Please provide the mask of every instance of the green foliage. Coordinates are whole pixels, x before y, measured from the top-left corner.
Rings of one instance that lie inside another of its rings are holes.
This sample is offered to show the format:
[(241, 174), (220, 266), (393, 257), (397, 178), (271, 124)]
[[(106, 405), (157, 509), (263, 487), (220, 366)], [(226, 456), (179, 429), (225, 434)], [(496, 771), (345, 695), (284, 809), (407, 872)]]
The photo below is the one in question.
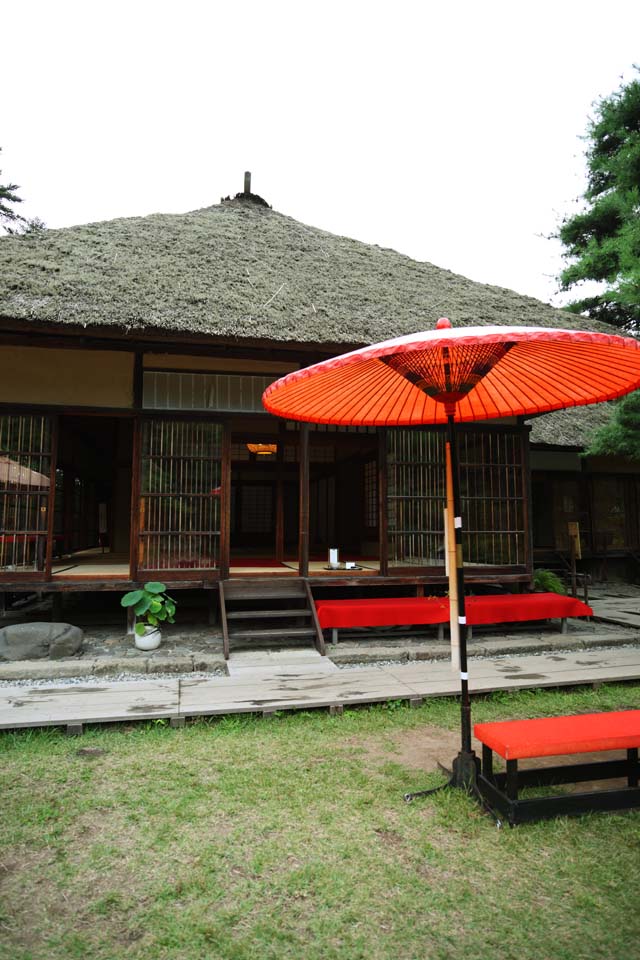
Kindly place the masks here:
[(560, 594), (566, 594), (566, 587), (558, 575), (553, 571), (543, 568), (535, 570), (533, 576), (533, 585), (535, 590)]
[(19, 188), (17, 184), (4, 184), (0, 183), (0, 221), (3, 225), (8, 223), (15, 224), (24, 223), (24, 218), (13, 209), (14, 205), (23, 202), (22, 198), (18, 196), (16, 192)]
[(616, 402), (612, 419), (595, 433), (585, 453), (591, 456), (619, 456), (631, 461), (640, 461), (640, 391), (635, 391)]
[(121, 606), (126, 608), (133, 607), (137, 620), (135, 630), (138, 635), (144, 635), (146, 625), (156, 627), (162, 622), (175, 623), (176, 601), (165, 593), (166, 588), (164, 584), (159, 582), (148, 582), (140, 589), (128, 592), (121, 598)]
[(630, 331), (640, 329), (640, 156), (640, 81), (636, 78), (596, 104), (596, 113), (587, 130), (588, 185), (584, 195), (585, 207), (575, 215), (564, 220), (559, 231), (568, 264), (560, 276), (562, 289), (567, 290), (585, 281), (600, 281), (603, 285), (602, 293), (575, 301), (568, 309), (585, 314)]
[(20, 188), (15, 184), (0, 184), (0, 227), (4, 227), (6, 233), (14, 235), (25, 235), (40, 232), (46, 228), (44, 222), (37, 217), (29, 219), (22, 216), (12, 207), (17, 204), (24, 200), (15, 193)]

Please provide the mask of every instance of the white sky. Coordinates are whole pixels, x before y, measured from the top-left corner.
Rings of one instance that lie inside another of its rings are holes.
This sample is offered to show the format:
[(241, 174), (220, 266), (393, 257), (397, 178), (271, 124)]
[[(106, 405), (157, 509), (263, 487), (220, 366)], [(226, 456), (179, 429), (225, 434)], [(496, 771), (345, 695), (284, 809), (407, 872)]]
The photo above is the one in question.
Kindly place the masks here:
[(554, 278), (561, 267), (559, 244), (547, 238), (584, 186), (583, 135), (593, 101), (633, 77), (632, 63), (639, 60), (640, 4), (635, 0), (506, 0), (423, 2), (238, 0), (148, 2), (141, 0), (21, 0), (5, 10), (0, 72), (0, 134), (2, 181), (20, 184), (21, 212), (55, 227), (155, 212), (180, 212), (206, 206), (242, 189), (245, 169), (253, 171), (252, 189), (280, 211), (306, 223), (427, 260), (480, 281), (503, 285), (550, 301), (557, 288)]

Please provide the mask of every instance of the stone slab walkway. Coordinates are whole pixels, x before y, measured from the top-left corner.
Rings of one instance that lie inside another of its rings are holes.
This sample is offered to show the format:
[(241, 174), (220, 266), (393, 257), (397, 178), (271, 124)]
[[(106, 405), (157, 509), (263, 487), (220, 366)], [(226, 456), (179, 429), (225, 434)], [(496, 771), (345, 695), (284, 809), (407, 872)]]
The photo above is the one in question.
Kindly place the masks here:
[[(418, 704), (426, 697), (456, 695), (460, 684), (449, 663), (416, 661), (345, 669), (329, 668), (327, 659), (312, 655), (314, 651), (288, 651), (307, 655), (286, 661), (266, 652), (264, 663), (246, 671), (240, 659), (229, 677), (108, 682), (82, 685), (6, 686), (0, 689), (0, 730), (56, 725), (67, 726), (68, 732), (81, 732), (82, 724), (165, 718), (178, 725), (189, 717), (255, 712), (267, 715), (275, 711), (327, 707), (338, 713), (345, 705), (366, 704), (398, 699)], [(542, 655), (483, 659), (470, 659), (470, 688), (473, 693), (543, 687), (556, 687), (640, 679), (640, 646), (613, 649), (547, 653)]]

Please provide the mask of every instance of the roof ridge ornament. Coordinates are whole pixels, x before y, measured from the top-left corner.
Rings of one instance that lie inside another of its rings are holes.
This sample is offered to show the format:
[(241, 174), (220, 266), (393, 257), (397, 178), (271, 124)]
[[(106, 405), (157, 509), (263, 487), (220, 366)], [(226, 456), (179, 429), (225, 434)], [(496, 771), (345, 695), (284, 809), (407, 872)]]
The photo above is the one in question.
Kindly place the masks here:
[(272, 206), (260, 196), (251, 192), (251, 171), (245, 171), (244, 176), (244, 186), (243, 191), (236, 193), (234, 197), (229, 196), (221, 198), (221, 204), (226, 202), (241, 201), (245, 203), (250, 203), (272, 209)]

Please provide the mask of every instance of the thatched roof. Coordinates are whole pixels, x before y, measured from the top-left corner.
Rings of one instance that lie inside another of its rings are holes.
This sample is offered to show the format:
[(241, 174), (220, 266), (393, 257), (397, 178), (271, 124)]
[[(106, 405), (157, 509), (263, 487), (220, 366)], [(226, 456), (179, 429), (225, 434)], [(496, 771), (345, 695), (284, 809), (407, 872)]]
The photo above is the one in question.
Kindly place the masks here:
[(610, 420), (613, 408), (612, 403), (601, 403), (592, 405), (561, 410), (533, 418), (529, 421), (532, 428), (530, 436), (531, 442), (557, 446), (563, 446), (584, 447), (588, 446), (594, 432)]
[(182, 215), (161, 215), (115, 220), (0, 239), (0, 317), (38, 323), (120, 327), (129, 331), (152, 327), (166, 332), (305, 343), (359, 345), (431, 327), (441, 314), (458, 324), (517, 324), (609, 329), (503, 288), (477, 283), (428, 263), (417, 262), (394, 251), (340, 237), (300, 223), (254, 201), (238, 198)]

